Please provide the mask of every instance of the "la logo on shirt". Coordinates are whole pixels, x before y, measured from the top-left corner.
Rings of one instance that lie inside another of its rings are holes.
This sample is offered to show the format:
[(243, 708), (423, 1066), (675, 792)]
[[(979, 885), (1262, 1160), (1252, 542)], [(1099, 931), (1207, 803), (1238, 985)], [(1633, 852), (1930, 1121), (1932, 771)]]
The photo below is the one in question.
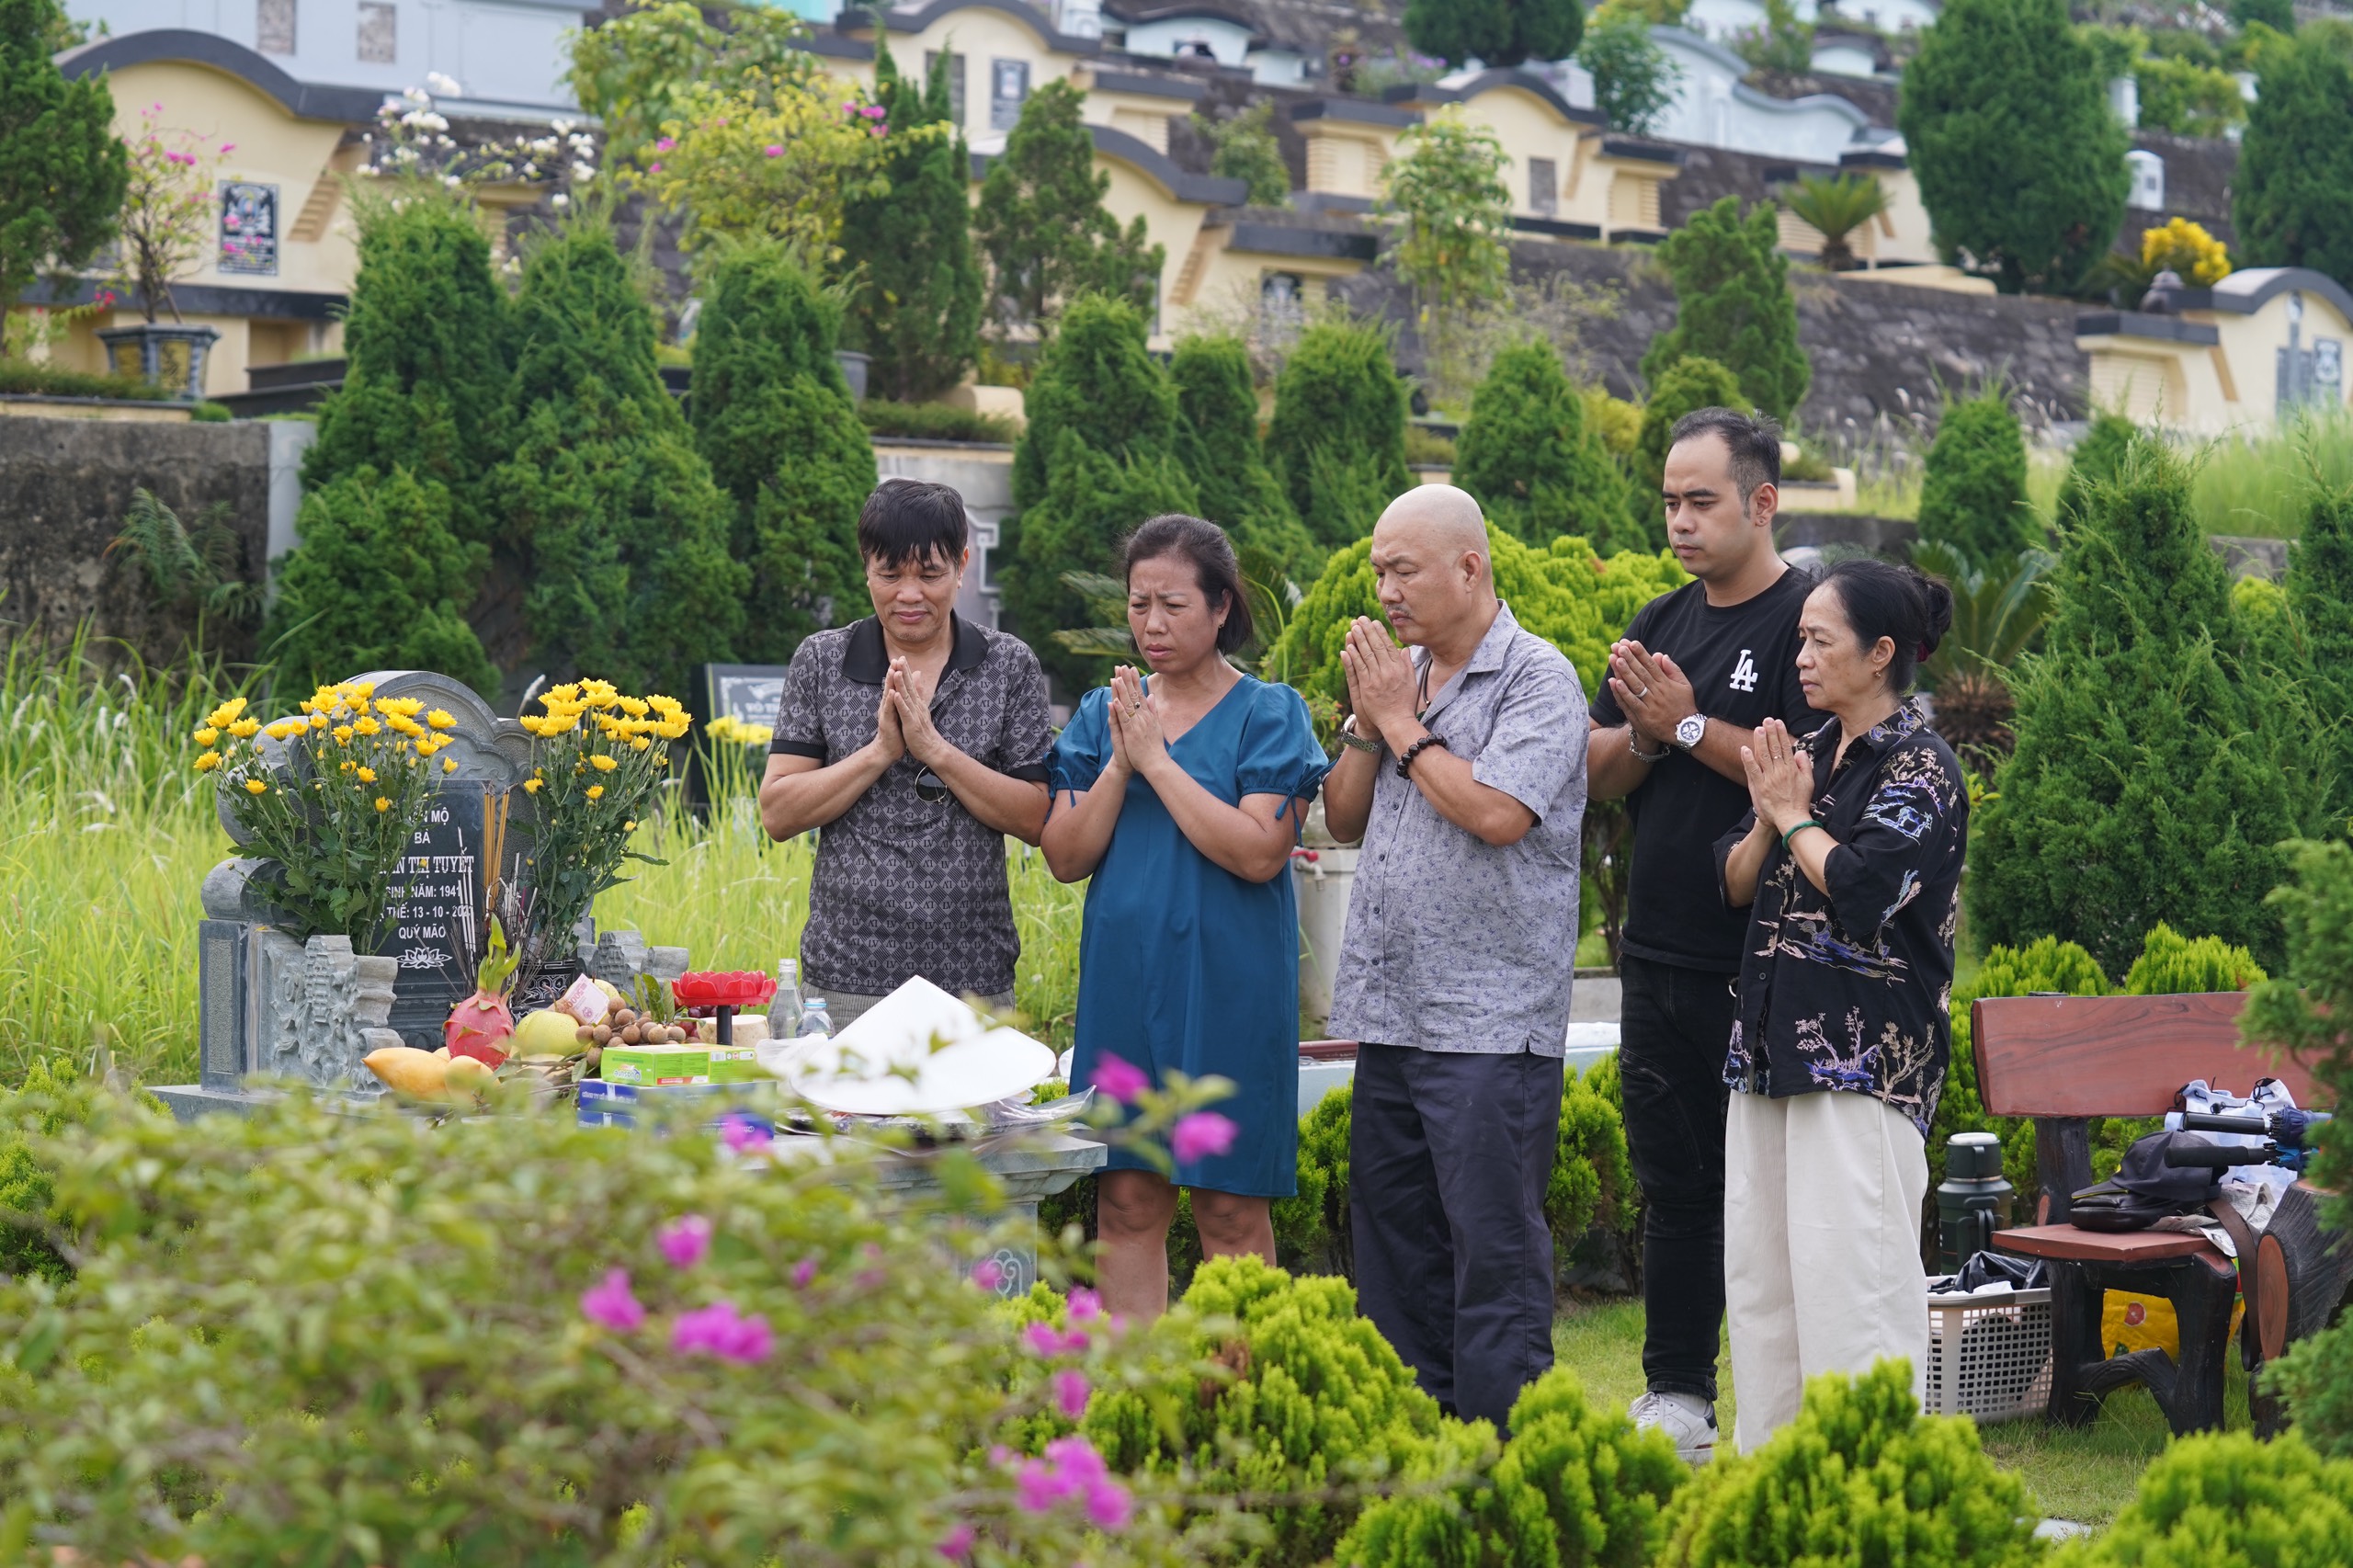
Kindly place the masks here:
[(1743, 692), (1754, 692), (1756, 687), (1757, 672), (1750, 649), (1743, 648), (1739, 653), (1735, 667), (1729, 679), (1730, 688)]

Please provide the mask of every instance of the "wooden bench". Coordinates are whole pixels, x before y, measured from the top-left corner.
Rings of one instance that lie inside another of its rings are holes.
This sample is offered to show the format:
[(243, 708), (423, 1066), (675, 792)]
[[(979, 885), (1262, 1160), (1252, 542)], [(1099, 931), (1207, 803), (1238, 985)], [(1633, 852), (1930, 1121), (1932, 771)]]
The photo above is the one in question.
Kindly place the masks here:
[[(2222, 1426), (2225, 1358), (2239, 1275), (2232, 1261), (2196, 1233), (2100, 1233), (2068, 1224), (2072, 1194), (2092, 1185), (2088, 1119), (2152, 1117), (2171, 1109), (2180, 1088), (2194, 1078), (2244, 1096), (2264, 1076), (2280, 1079), (2302, 1108), (2329, 1108), (2302, 1063), (2239, 1048), (2240, 993), (2135, 997), (2038, 996), (1981, 999), (1972, 1005), (1972, 1039), (1981, 1099), (1991, 1115), (2034, 1119), (2040, 1197), (2033, 1225), (1996, 1233), (1996, 1248), (2045, 1259), (2052, 1278), (2053, 1367), (2048, 1415), (2071, 1426), (2089, 1423), (2108, 1392), (2137, 1381), (2148, 1387), (2177, 1433)], [(2241, 1353), (2251, 1371), (2331, 1321), (2353, 1276), (2353, 1249), (2321, 1228), (2314, 1191), (2302, 1181), (2289, 1190), (2252, 1259), (2256, 1311), (2244, 1327)], [(2162, 1297), (2173, 1304), (2179, 1330), (2179, 1358), (2154, 1349), (2110, 1357), (2102, 1342), (2102, 1300), (2109, 1289)], [(2278, 1428), (2274, 1402), (2256, 1391), (2250, 1399), (2258, 1430)]]

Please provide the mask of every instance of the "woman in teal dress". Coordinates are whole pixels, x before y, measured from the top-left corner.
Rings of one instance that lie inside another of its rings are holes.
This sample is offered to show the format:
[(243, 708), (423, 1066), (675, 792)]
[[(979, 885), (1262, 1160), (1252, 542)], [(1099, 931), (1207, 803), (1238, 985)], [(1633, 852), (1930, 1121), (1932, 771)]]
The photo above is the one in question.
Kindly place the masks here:
[(1172, 1071), (1232, 1079), (1236, 1092), (1212, 1108), (1239, 1126), (1226, 1151), (1180, 1162), (1173, 1183), (1138, 1156), (1115, 1149), (1098, 1183), (1099, 1285), (1108, 1309), (1143, 1320), (1166, 1307), (1165, 1237), (1181, 1187), (1189, 1191), (1205, 1256), (1255, 1253), (1273, 1262), (1270, 1200), (1295, 1191), (1298, 1028), (1296, 895), (1287, 869), (1302, 822), (1328, 767), (1300, 694), (1243, 675), (1226, 656), (1250, 641), (1251, 620), (1233, 546), (1222, 529), (1199, 518), (1168, 515), (1143, 524), (1125, 549), (1130, 629), (1152, 675), (1120, 665), (1110, 686), (1086, 694), (1049, 761), (1053, 799), (1041, 844), (1051, 870), (1064, 882), (1090, 877), (1083, 928), (1073, 1086), (1095, 1085), (1107, 1056), (1133, 1066), (1156, 1086)]

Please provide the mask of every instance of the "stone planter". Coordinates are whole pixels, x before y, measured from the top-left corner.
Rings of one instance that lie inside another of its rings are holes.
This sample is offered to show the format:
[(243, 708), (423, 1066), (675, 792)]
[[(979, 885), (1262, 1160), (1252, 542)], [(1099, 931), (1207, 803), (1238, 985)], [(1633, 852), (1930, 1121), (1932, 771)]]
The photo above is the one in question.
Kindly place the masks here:
[(215, 328), (180, 324), (143, 324), (101, 330), (97, 335), (105, 347), (109, 372), (138, 377), (166, 390), (175, 398), (201, 402), (204, 394), (206, 364), (210, 348), (220, 335)]
[(864, 352), (838, 349), (834, 354), (848, 383), (850, 394), (854, 400), (862, 401), (867, 397), (870, 376), (870, 357)]

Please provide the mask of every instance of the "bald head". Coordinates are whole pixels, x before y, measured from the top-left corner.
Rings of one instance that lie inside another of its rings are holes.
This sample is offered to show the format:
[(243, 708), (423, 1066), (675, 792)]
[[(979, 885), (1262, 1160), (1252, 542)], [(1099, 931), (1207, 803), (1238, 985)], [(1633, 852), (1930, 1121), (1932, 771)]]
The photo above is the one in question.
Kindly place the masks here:
[(1470, 493), (1449, 484), (1426, 484), (1407, 490), (1391, 503), (1378, 521), (1373, 534), (1377, 553), (1384, 543), (1404, 544), (1409, 541), (1421, 552), (1449, 561), (1467, 553), (1477, 553), (1483, 572), (1489, 549), (1482, 508)]
[(1480, 506), (1467, 492), (1450, 485), (1424, 485), (1404, 493), (1388, 506), (1375, 527), (1370, 549), (1380, 603), (1400, 640), (1429, 646), (1436, 652), (1459, 649), (1466, 655), (1495, 618), (1496, 602), (1486, 529)]

